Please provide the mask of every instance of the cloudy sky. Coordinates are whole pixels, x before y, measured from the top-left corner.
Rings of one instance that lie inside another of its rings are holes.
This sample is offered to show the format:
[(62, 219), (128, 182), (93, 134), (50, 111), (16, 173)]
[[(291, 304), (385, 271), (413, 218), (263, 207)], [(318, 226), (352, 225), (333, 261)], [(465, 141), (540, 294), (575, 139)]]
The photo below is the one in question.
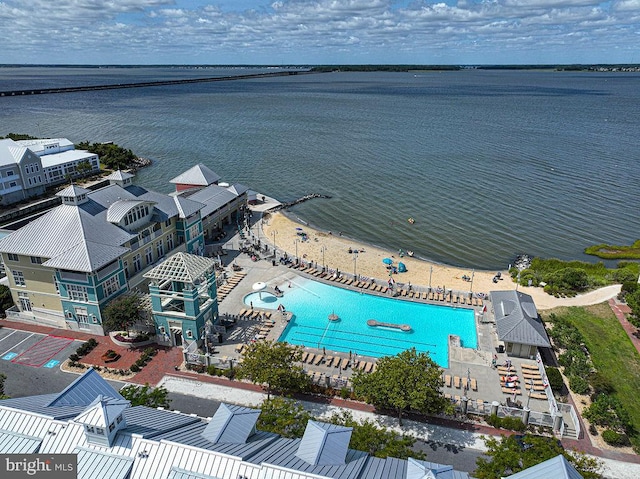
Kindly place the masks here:
[(640, 0), (615, 0), (604, 2), (588, 0), (349, 0), (0, 0), (0, 63), (137, 64), (360, 64), (364, 63), (459, 64), (598, 63), (640, 63)]

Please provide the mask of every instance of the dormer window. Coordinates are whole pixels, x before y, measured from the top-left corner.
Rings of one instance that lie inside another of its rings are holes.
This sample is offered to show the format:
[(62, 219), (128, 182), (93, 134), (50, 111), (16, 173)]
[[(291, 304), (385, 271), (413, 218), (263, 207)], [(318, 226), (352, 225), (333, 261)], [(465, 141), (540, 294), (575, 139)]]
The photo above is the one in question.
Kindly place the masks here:
[(112, 422), (109, 426), (109, 432), (111, 433), (115, 428), (115, 424), (113, 423)]
[(123, 420), (122, 415), (119, 415), (116, 420), (117, 424), (120, 424), (122, 421)]
[(95, 428), (93, 426), (89, 426), (85, 425), (85, 430), (88, 434), (89, 433), (95, 434)]
[(104, 429), (102, 428), (96, 428), (96, 434), (99, 435), (104, 435)]

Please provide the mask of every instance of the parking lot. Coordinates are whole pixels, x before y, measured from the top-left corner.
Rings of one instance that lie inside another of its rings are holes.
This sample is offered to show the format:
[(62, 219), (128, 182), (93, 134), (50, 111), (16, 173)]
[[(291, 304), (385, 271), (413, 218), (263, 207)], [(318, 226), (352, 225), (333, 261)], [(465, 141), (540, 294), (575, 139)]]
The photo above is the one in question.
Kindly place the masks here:
[(50, 368), (55, 368), (71, 354), (75, 351), (79, 344), (73, 339), (5, 328), (0, 329), (0, 360), (37, 368), (41, 367)]

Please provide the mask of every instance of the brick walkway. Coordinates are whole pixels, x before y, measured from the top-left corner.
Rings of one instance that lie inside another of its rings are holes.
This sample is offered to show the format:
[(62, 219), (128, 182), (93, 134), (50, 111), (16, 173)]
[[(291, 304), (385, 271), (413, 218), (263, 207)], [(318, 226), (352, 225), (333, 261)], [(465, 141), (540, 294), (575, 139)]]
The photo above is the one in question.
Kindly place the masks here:
[(623, 328), (627, 333), (636, 350), (640, 353), (640, 339), (636, 337), (633, 333), (637, 331), (637, 328), (628, 321), (626, 315), (631, 313), (631, 310), (629, 306), (625, 304), (616, 303), (615, 299), (610, 299), (608, 302), (612, 310), (618, 319)]

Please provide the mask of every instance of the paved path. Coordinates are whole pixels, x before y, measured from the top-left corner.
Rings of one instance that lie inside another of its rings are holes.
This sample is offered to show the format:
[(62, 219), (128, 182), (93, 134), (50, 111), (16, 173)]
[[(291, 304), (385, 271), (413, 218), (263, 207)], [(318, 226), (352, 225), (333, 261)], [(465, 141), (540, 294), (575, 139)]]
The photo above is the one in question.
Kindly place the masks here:
[(631, 310), (629, 306), (625, 304), (621, 304), (615, 301), (612, 297), (608, 302), (612, 310), (618, 319), (620, 323), (623, 328), (627, 333), (632, 343), (640, 355), (640, 338), (633, 335), (638, 329), (633, 325), (629, 322), (626, 315), (631, 313)]

